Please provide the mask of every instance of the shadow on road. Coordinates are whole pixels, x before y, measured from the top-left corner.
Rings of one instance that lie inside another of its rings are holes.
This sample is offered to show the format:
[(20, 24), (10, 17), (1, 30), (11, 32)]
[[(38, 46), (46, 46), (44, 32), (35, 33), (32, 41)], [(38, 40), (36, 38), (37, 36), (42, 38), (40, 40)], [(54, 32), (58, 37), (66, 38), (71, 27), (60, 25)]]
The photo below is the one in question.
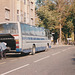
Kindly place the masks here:
[(73, 63), (71, 64), (75, 65), (75, 53), (72, 58)]
[(75, 65), (75, 58), (72, 58), (73, 63), (71, 64)]
[[(10, 54), (10, 53), (6, 55), (8, 59), (9, 58), (17, 58), (27, 56), (32, 55), (28, 53), (22, 54), (18, 53), (20, 54), (14, 53)], [(44, 51), (38, 51), (40, 52), (36, 52), (36, 54), (46, 52)]]
[(7, 58), (16, 58), (26, 56), (30, 55), (28, 54), (7, 54), (7, 56), (6, 54)]

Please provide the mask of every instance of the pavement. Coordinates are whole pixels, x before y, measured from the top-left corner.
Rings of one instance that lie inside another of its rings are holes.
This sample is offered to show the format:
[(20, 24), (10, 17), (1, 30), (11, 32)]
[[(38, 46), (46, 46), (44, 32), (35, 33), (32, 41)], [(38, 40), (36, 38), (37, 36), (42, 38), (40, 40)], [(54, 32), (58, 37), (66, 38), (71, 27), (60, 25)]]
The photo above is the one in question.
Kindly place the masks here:
[(71, 45), (51, 45), (51, 48), (60, 47), (61, 47), (64, 46), (62, 47), (67, 46), (73, 46)]

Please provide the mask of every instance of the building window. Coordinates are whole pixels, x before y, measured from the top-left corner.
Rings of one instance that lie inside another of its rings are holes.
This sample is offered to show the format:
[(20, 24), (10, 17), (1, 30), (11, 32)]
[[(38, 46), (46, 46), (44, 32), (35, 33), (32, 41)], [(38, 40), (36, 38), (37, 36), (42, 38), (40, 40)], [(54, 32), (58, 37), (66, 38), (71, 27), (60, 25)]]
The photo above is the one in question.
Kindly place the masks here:
[(24, 23), (26, 23), (26, 17), (24, 17)]
[(30, 7), (32, 10), (34, 7), (33, 2), (31, 2)]
[(26, 0), (24, 0), (24, 4), (26, 4)]
[(33, 18), (31, 18), (31, 25), (33, 25)]
[(5, 19), (8, 20), (10, 19), (10, 10), (5, 8)]
[(17, 21), (19, 21), (19, 10), (17, 10)]
[(17, 14), (19, 14), (19, 10), (17, 10)]
[(24, 11), (24, 22), (26, 22), (26, 13)]
[(31, 9), (31, 16), (33, 19), (33, 9)]
[(24, 21), (23, 16), (23, 12), (21, 10), (21, 22), (23, 22)]
[(19, 21), (19, 15), (17, 15), (17, 21)]

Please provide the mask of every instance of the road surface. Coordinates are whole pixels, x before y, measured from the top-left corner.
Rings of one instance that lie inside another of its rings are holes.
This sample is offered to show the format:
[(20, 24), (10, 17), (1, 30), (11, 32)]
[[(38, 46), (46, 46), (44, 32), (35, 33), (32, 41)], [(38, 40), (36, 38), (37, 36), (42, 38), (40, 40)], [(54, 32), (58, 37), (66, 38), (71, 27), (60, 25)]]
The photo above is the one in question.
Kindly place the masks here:
[(37, 53), (34, 55), (27, 55), (23, 56), (19, 54), (8, 55), (7, 58), (8, 59), (0, 60), (0, 75), (75, 75), (75, 46), (59, 46), (61, 47), (56, 47), (52, 48), (45, 52), (41, 52)]

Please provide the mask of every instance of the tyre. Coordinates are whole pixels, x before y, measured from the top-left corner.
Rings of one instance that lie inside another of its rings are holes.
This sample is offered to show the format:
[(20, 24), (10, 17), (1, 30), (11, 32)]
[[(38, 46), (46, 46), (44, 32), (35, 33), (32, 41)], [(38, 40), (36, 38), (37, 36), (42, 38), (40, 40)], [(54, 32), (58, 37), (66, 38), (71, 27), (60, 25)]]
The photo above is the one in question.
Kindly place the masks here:
[(25, 53), (23, 52), (21, 52), (21, 55), (25, 55)]

